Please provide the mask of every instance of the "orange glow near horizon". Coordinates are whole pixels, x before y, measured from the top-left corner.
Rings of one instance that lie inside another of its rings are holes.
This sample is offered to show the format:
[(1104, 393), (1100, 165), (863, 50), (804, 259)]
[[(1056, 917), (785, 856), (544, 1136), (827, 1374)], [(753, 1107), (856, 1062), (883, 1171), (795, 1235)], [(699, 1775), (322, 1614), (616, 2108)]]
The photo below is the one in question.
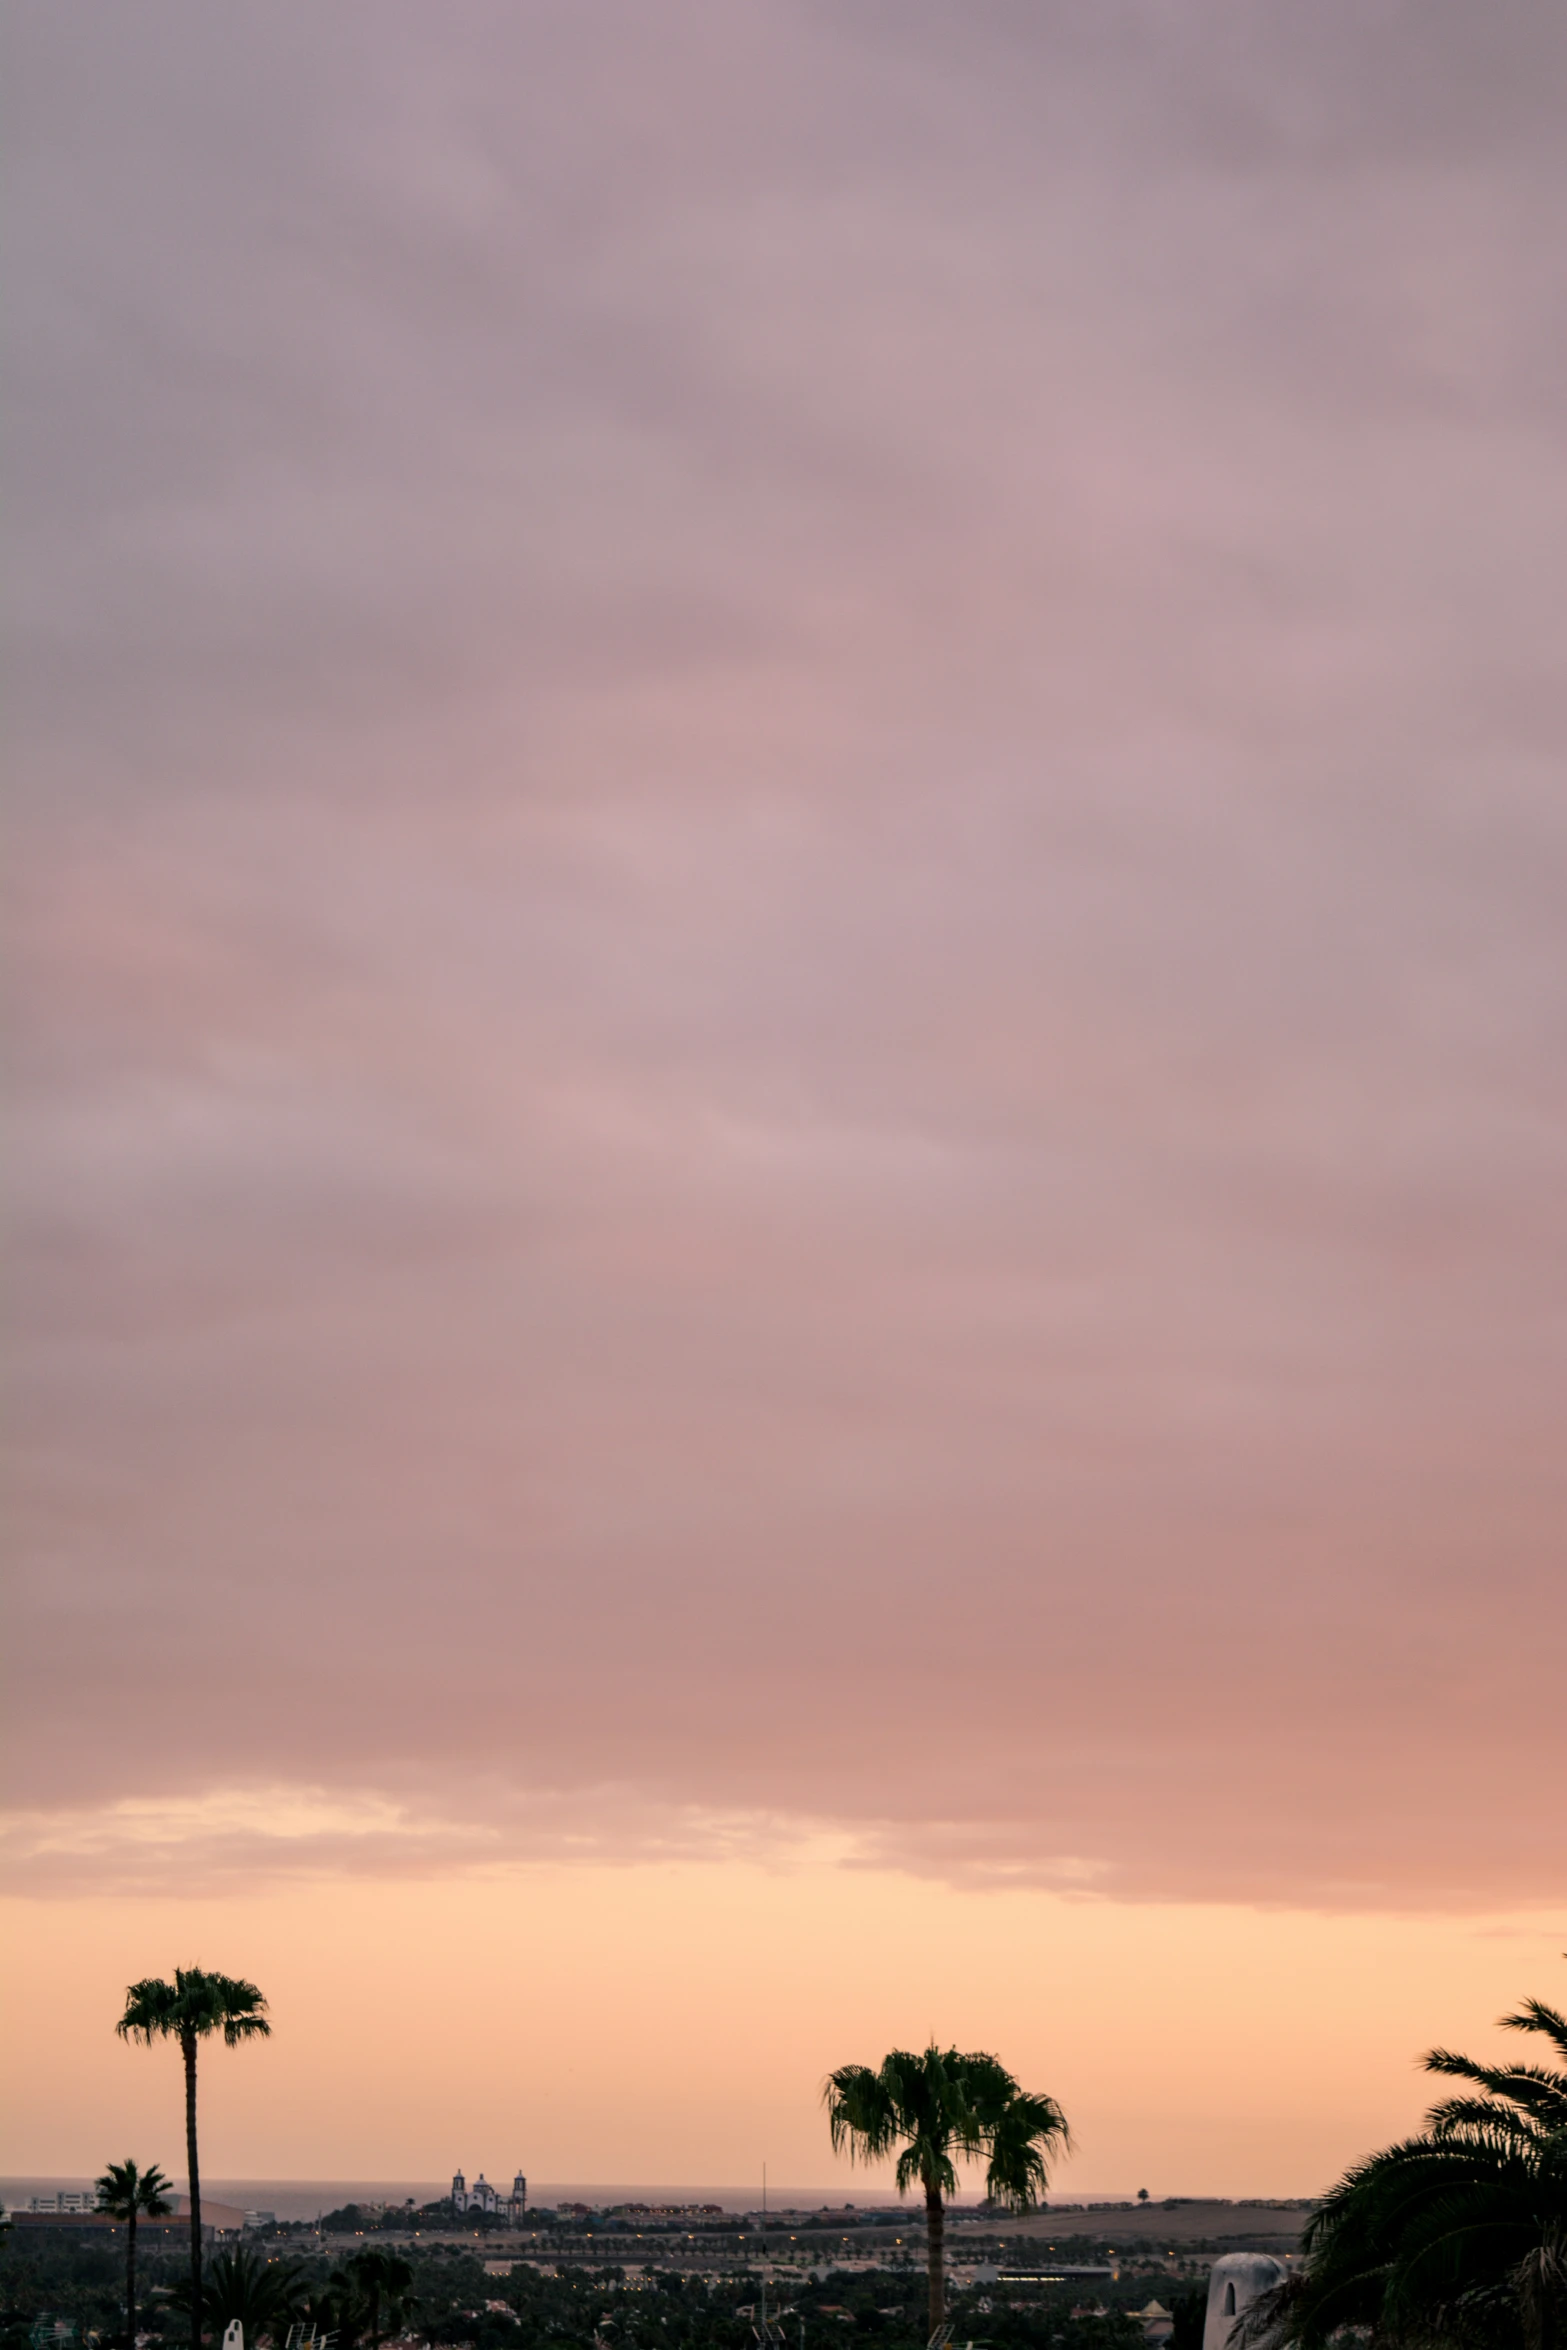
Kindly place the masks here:
[(1483, 2051), (1496, 2016), (1529, 1989), (1553, 1996), (1560, 1932), (1530, 1918), (1453, 1921), (1080, 1901), (1032, 1892), (961, 1893), (890, 1873), (732, 1866), (545, 1867), (491, 1879), (297, 1886), (252, 1899), (9, 1903), (5, 2006), (15, 2020), (1, 2169), (9, 2175), (88, 2173), (128, 2151), (182, 2170), (178, 2068), (172, 2056), (123, 2047), (111, 2032), (125, 1981), (190, 1959), (253, 1976), (273, 2002), (273, 2040), (204, 2062), (203, 2162), (212, 2177), (441, 2178), (459, 2163), (543, 2179), (736, 2183), (771, 2178), (867, 2195), (874, 2183), (831, 2161), (816, 2098), (827, 2068), (935, 2034), (998, 2051), (1024, 2081), (1062, 2099), (1080, 2145), (1057, 2191), (1296, 2195), (1319, 2190), (1353, 2157), (1409, 2126), (1427, 2099), (1412, 2060), (1437, 2039)]

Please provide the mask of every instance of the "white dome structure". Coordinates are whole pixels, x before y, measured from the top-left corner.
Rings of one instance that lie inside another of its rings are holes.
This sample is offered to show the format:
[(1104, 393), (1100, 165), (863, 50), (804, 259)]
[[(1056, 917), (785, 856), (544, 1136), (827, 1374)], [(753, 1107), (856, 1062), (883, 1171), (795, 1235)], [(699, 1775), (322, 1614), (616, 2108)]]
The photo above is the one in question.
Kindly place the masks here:
[(1222, 2255), (1215, 2263), (1210, 2273), (1203, 2343), (1203, 2350), (1230, 2350), (1231, 2336), (1237, 2321), (1256, 2300), (1282, 2283), (1287, 2273), (1283, 2264), (1269, 2255), (1242, 2253)]

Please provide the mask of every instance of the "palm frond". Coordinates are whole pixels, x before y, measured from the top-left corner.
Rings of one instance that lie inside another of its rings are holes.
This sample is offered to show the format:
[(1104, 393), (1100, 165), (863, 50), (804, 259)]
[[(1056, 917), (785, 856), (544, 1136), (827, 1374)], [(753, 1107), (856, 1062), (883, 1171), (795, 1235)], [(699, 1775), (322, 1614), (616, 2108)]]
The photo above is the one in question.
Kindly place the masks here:
[(1517, 2012), (1499, 2020), (1502, 2028), (1543, 2034), (1551, 2040), (1563, 2056), (1567, 2059), (1567, 2016), (1536, 1998), (1525, 1998)]
[(933, 2188), (945, 2200), (955, 2193), (959, 2184), (958, 2174), (948, 2152), (928, 2138), (919, 2138), (907, 2145), (900, 2154), (894, 2172), (895, 2187), (900, 2196), (917, 2186), (926, 2190)]
[(1567, 2076), (1538, 2065), (1480, 2065), (1441, 2050), (1431, 2051), (1424, 2061), (1426, 2070), (1465, 2080), (1494, 2097), (1510, 2101), (1534, 2111), (1567, 2111)]
[[(220, 2253), (213, 2258), (203, 2278), (201, 2298), (203, 2318), (220, 2330), (235, 2318), (243, 2325), (247, 2345), (266, 2333), (284, 2329), (303, 2308), (308, 2285), (308, 2270), (299, 2260), (272, 2262), (247, 2247)], [(169, 2290), (170, 2304), (189, 2312), (191, 2285), (183, 2279)]]
[(1466, 2079), (1479, 2085), (1490, 2086), (1495, 2068), (1467, 2057), (1461, 2053), (1439, 2047), (1428, 2051), (1421, 2060), (1422, 2066), (1426, 2071)]
[[(1354, 2164), (1313, 2214), (1303, 2235), (1304, 2269), (1246, 2334), (1255, 2349), (1323, 2350), (1341, 2327), (1367, 2328), (1384, 2350), (1514, 2350), (1520, 2339), (1532, 2350), (1567, 2342), (1567, 2074), (1537, 2065), (1493, 2066), (1438, 2048), (1425, 2058), (1427, 2069), (1466, 2085), (1464, 2091), (1432, 2107), (1424, 2131)], [(1509, 2023), (1564, 2044), (1567, 2022), (1532, 2000)]]
[(1488, 2142), (1504, 2140), (1519, 2146), (1537, 2146), (1543, 2134), (1539, 2124), (1526, 2115), (1514, 2111), (1496, 2101), (1484, 2098), (1455, 2098), (1432, 2108), (1426, 2116), (1426, 2129), (1434, 2139), (1456, 2142), (1460, 2134), (1477, 2134)]
[(158, 1978), (144, 1979), (127, 1987), (124, 2011), (116, 2027), (120, 2036), (150, 2045), (155, 2039), (190, 2036), (201, 2038), (220, 2030), (227, 2045), (235, 2045), (247, 2038), (270, 2035), (265, 1998), (253, 1983), (196, 1968), (176, 1968), (173, 1984)]
[(165, 2216), (171, 2209), (172, 2182), (155, 2163), (143, 2170), (129, 2157), (124, 2163), (109, 2165), (95, 2183), (98, 2210), (127, 2222), (134, 2218)]
[(158, 1978), (146, 1978), (127, 1986), (124, 2011), (115, 2028), (119, 2036), (149, 2045), (157, 2038), (169, 2036), (179, 2029), (176, 2020), (177, 1993), (174, 1986)]
[(823, 2088), (823, 2100), (827, 2107), (831, 2142), (835, 2152), (847, 2153), (851, 2161), (872, 2162), (884, 2159), (898, 2141), (897, 2113), (882, 2073), (863, 2065), (848, 2065), (830, 2074)]
[(1043, 2198), (1049, 2183), (1049, 2157), (1070, 2150), (1071, 2135), (1064, 2113), (1052, 2098), (1018, 2091), (992, 2125), (986, 2184), (991, 2201), (1018, 2212), (1034, 2209)]

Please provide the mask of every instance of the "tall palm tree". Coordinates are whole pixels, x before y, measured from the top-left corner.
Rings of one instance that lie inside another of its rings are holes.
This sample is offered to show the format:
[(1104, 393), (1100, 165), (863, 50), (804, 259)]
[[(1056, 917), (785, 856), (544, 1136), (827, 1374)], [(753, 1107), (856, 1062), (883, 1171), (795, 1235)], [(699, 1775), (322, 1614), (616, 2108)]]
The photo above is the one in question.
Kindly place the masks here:
[(834, 2150), (864, 2162), (880, 2162), (899, 2148), (894, 2180), (900, 2194), (918, 2182), (926, 2204), (930, 2336), (944, 2324), (945, 2302), (943, 2260), (945, 2199), (957, 2190), (957, 2160), (985, 2159), (987, 2196), (1002, 2207), (1020, 2211), (1035, 2207), (1048, 2183), (1047, 2159), (1070, 2148), (1070, 2132), (1062, 2111), (1051, 2097), (1026, 2093), (995, 2056), (940, 2048), (933, 2043), (920, 2053), (892, 2050), (877, 2068), (850, 2064), (830, 2074), (823, 2091)]
[[(1302, 2272), (1250, 2311), (1241, 2328), (1243, 2340), (1319, 2350), (1342, 2325), (1368, 2327), (1380, 2342), (1432, 2350), (1522, 2341), (1532, 2350), (1563, 2350), (1567, 2343), (1567, 2067), (1526, 2062), (1490, 2066), (1440, 2048), (1424, 2057), (1425, 2070), (1467, 2084), (1464, 2091), (1430, 2108), (1422, 2132), (1371, 2156), (1351, 2169), (1314, 2213), (1304, 2234)], [(1531, 1998), (1501, 2027), (1542, 2037), (1557, 2057), (1567, 2061), (1567, 2017)]]
[(367, 2247), (353, 2255), (346, 2265), (367, 2307), (372, 2350), (379, 2350), (383, 2336), (382, 2319), (384, 2313), (389, 2323), (401, 2323), (408, 2313), (414, 2273), (408, 2260), (383, 2248)]
[(202, 2266), (200, 2192), (197, 2138), (197, 2051), (201, 2040), (220, 2032), (227, 2046), (270, 2033), (265, 1999), (256, 1986), (244, 1980), (193, 1968), (176, 1970), (173, 1983), (149, 1977), (127, 1987), (124, 2012), (116, 2027), (120, 2036), (151, 2046), (157, 2039), (178, 2039), (184, 2064), (186, 2135), (190, 2216), (190, 2305), (192, 2350), (202, 2350)]
[(96, 2182), (98, 2210), (126, 2224), (126, 2350), (134, 2350), (137, 2326), (136, 2283), (137, 2231), (139, 2219), (165, 2216), (171, 2209), (172, 2183), (155, 2163), (143, 2171), (129, 2158), (122, 2164), (110, 2164)]

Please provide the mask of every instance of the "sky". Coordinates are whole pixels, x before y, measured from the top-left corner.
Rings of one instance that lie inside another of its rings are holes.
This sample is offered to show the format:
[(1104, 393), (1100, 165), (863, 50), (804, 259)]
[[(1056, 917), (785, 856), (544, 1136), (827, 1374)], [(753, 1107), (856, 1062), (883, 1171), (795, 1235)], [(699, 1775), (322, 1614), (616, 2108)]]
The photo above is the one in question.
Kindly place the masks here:
[(127, 1980), (196, 1961), (263, 1984), (276, 2038), (210, 2068), (211, 2166), (232, 2176), (510, 2176), (835, 2182), (817, 2097), (828, 2067), (930, 2035), (995, 2052), (1066, 2105), (1080, 2146), (1062, 2190), (1308, 2194), (1420, 2112), (1422, 2046), (1485, 2047), (1519, 1995), (1567, 1992), (1562, 1399), (1567, 1357), (1567, 612), (1565, 19), (1533, 2), (780, 0), (82, 9), (16, 0), (8, 15), (9, 642), (6, 1975), (15, 2035), (0, 2167), (63, 2174), (178, 2154), (175, 2080), (110, 2033)]

